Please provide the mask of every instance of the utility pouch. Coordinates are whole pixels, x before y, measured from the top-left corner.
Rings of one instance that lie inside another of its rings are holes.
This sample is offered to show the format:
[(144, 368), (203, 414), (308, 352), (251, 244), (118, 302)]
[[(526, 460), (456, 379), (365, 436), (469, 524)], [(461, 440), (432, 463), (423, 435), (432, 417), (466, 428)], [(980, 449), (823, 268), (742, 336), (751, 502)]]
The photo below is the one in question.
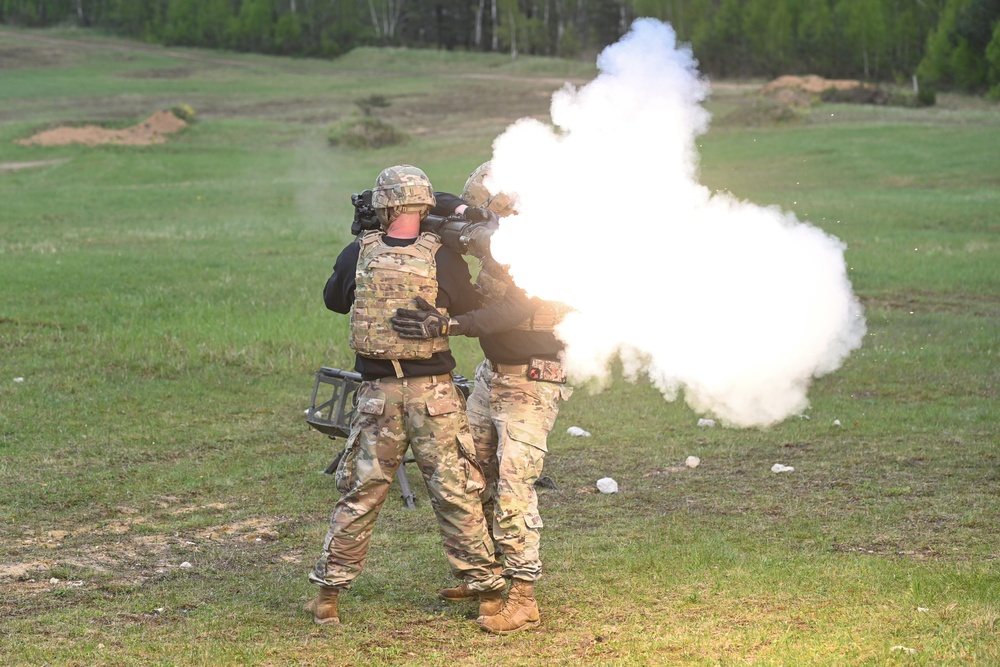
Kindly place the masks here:
[(527, 377), (532, 380), (562, 384), (566, 383), (566, 373), (560, 361), (533, 358), (529, 361)]

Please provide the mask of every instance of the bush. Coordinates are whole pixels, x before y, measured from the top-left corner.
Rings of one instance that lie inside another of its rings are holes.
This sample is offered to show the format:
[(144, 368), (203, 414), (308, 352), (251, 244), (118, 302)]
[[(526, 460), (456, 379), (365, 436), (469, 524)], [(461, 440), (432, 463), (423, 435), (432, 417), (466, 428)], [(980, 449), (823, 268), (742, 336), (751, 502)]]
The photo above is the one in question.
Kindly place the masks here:
[(371, 116), (358, 117), (340, 123), (332, 127), (328, 136), (328, 140), (331, 145), (342, 145), (352, 148), (377, 148), (401, 144), (407, 140), (407, 135), (389, 123)]
[(918, 107), (933, 106), (936, 102), (936, 93), (932, 87), (923, 87), (916, 95), (906, 90), (869, 86), (860, 86), (851, 88), (843, 89), (828, 88), (821, 93), (821, 98), (824, 102), (883, 105), (887, 106)]
[(170, 109), (174, 116), (189, 123), (193, 122), (196, 118), (197, 114), (195, 110), (188, 104), (180, 104), (182, 105), (175, 106)]
[(868, 85), (860, 85), (841, 89), (833, 87), (828, 88), (822, 91), (820, 96), (823, 102), (886, 105), (889, 101), (890, 95), (883, 89)]
[(924, 86), (919, 89), (916, 98), (919, 106), (932, 106), (936, 104), (936, 89), (929, 86)]

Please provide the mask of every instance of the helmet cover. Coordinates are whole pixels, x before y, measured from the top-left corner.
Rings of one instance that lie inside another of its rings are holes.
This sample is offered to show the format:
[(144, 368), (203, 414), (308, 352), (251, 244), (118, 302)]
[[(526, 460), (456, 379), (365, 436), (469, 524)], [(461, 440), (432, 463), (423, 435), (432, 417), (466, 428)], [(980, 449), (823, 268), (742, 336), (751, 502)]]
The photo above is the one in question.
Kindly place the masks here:
[(491, 173), (491, 161), (487, 161), (475, 169), (466, 182), (462, 196), (462, 200), (468, 205), (487, 209), (502, 217), (517, 213), (517, 205), (516, 198), (504, 193), (491, 194), (485, 185), (485, 181)]

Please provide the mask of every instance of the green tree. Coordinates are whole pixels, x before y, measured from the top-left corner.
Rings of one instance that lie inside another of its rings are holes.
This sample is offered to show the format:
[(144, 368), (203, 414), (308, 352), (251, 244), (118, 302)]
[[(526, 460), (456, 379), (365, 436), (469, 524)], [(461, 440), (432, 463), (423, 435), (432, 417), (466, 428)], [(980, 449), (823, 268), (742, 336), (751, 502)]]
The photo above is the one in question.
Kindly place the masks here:
[(705, 71), (721, 77), (746, 76), (753, 73), (749, 60), (749, 47), (743, 25), (743, 16), (741, 0), (722, 0), (721, 5), (711, 18), (698, 24), (692, 38), (693, 49)]
[(238, 15), (231, 24), (231, 33), (232, 45), (239, 50), (257, 52), (269, 52), (273, 46), (275, 15), (273, 0), (244, 0)]
[(995, 23), (991, 39), (986, 48), (985, 55), (987, 66), (987, 81), (990, 86), (988, 94), (991, 99), (1000, 99), (1000, 21)]
[(804, 73), (814, 73), (825, 76), (832, 76), (835, 72), (837, 34), (832, 11), (828, 0), (805, 0), (802, 5), (801, 15), (796, 29), (798, 61), (804, 69)]
[(877, 78), (879, 74), (880, 61), (886, 50), (887, 42), (887, 24), (885, 12), (885, 0), (840, 0), (834, 11), (840, 15), (845, 37), (856, 59), (860, 59), (860, 71), (865, 79)]
[(942, 12), (940, 20), (928, 39), (926, 52), (917, 70), (918, 76), (922, 81), (944, 88), (952, 88), (969, 92), (984, 92), (992, 87), (990, 53), (990, 47), (995, 39), (996, 27), (1000, 17), (1000, 7), (994, 0), (948, 0)]

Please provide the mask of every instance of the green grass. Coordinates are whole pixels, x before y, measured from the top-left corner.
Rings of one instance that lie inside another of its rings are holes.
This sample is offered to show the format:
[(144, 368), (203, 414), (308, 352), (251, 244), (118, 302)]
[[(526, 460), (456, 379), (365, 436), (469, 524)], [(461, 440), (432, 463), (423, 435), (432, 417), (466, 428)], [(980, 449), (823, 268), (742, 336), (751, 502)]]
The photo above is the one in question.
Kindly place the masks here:
[[(765, 430), (705, 429), (682, 402), (666, 403), (652, 387), (620, 380), (598, 395), (579, 387), (560, 414), (544, 470), (560, 487), (542, 494), (544, 577), (537, 588), (544, 622), (539, 631), (500, 638), (484, 635), (471, 620), (473, 605), (447, 605), (434, 596), (450, 580), (419, 480), (416, 512), (390, 500), (380, 518), (366, 570), (342, 602), (342, 628), (316, 627), (300, 609), (312, 592), (305, 576), (317, 556), (335, 494), (331, 478), (318, 474), (340, 446), (305, 426), (302, 417), (318, 365), (350, 366), (345, 319), (323, 309), (321, 291), (336, 255), (349, 238), (350, 194), (364, 189), (387, 163), (419, 163), (441, 189), (457, 191), (506, 125), (524, 115), (547, 118), (548, 95), (568, 79), (583, 83), (594, 68), (555, 60), (365, 49), (334, 63), (153, 47), (75, 31), (3, 31), (0, 44), (18, 63), (0, 71), (0, 163), (66, 159), (61, 163), (0, 173), (0, 665), (538, 665), (988, 665), (1000, 663), (999, 334), (1000, 328), (1000, 109), (972, 99), (945, 98), (937, 108), (917, 110), (822, 104), (800, 125), (747, 127), (720, 122), (700, 141), (702, 182), (761, 204), (778, 204), (846, 241), (852, 284), (865, 305), (869, 335), (843, 368), (812, 385), (808, 415)], [(163, 145), (147, 147), (28, 147), (14, 141), (63, 122), (137, 122), (157, 108), (193, 105), (199, 120)], [(357, 113), (356, 100), (375, 93), (392, 102), (374, 113), (411, 135), (403, 146), (367, 151), (328, 147), (330, 124)], [(719, 117), (754, 100), (752, 87), (719, 88), (709, 107)], [(460, 371), (469, 376), (481, 356), (475, 341), (455, 340)], [(608, 475), (620, 482), (619, 495), (595, 494), (594, 481)], [(572, 424), (594, 432), (592, 439), (567, 436)], [(794, 474), (771, 474), (775, 462), (795, 466)], [(681, 465), (689, 454), (702, 458), (696, 470)]]

